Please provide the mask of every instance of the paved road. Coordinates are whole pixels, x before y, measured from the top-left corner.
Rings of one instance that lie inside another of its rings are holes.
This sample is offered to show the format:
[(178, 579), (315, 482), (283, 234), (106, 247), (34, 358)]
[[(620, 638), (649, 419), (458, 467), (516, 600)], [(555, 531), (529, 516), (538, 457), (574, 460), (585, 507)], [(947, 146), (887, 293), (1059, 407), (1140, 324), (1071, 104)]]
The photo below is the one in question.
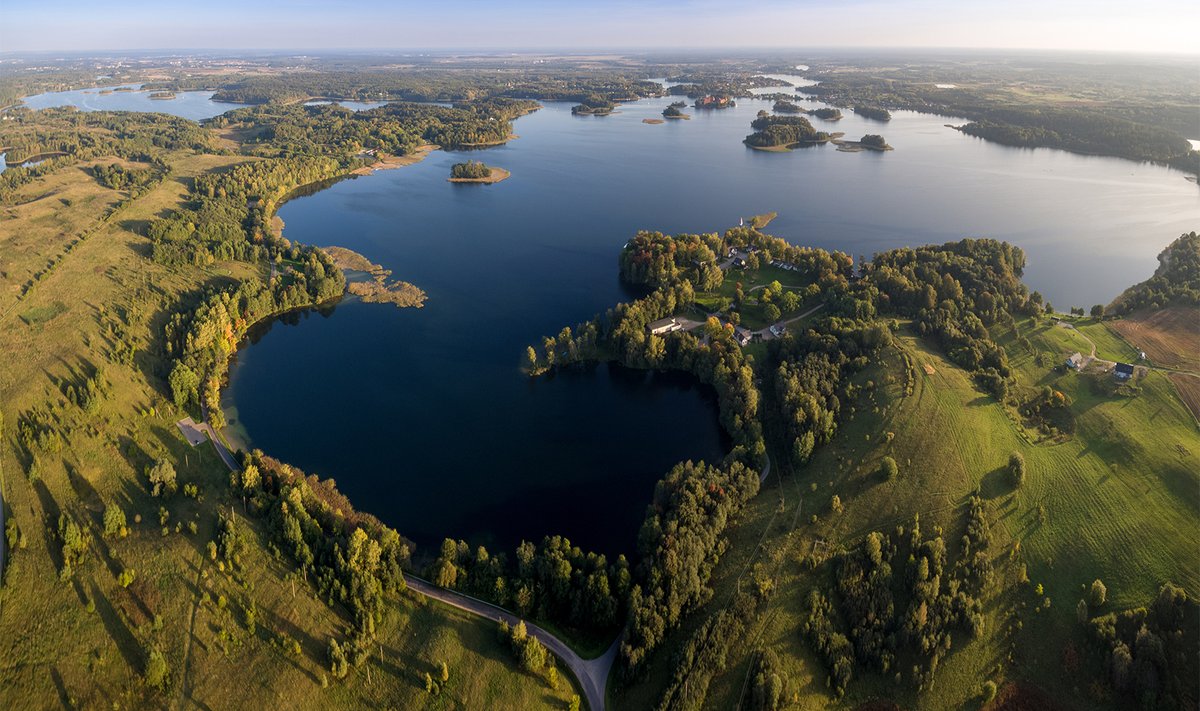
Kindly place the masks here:
[(203, 420), (201, 423), (197, 423), (196, 428), (201, 431), (205, 432), (218, 455), (231, 471), (239, 471), (240, 467), (237, 463), (233, 455), (217, 435), (209, 423), (207, 407), (202, 404), (202, 412)]
[[(591, 711), (605, 711), (605, 686), (619, 647), (619, 637), (601, 657), (588, 660), (582, 659), (564, 642), (538, 626), (526, 621), (527, 631), (540, 641), (565, 664), (579, 681)], [(497, 622), (503, 622), (514, 625), (523, 620), (517, 616), (491, 604), (453, 591), (440, 588), (422, 579), (406, 574), (405, 578), (409, 587), (419, 593), (441, 602)], [(215, 433), (207, 421), (207, 412), (204, 411), (205, 422), (196, 426), (206, 433), (223, 462), (232, 471), (237, 471), (239, 467), (232, 455)], [(2, 512), (0, 512), (0, 528), (2, 528)], [(769, 471), (769, 462), (764, 474)]]
[[(542, 628), (490, 603), (450, 590), (442, 588), (416, 576), (405, 574), (405, 579), (409, 588), (422, 595), (454, 607), (499, 623), (503, 622), (513, 626), (524, 620), (528, 632), (548, 648), (572, 673), (579, 682), (591, 711), (606, 711), (605, 698), (606, 685), (616, 658), (621, 637), (616, 638), (605, 653), (595, 659), (583, 659), (563, 641)], [(238, 466), (226, 447), (216, 436), (208, 422), (205, 411), (205, 422), (198, 426), (206, 432), (222, 460), (231, 471), (238, 471)], [(760, 474), (760, 482), (765, 481), (771, 470), (769, 455)], [(797, 319), (805, 316), (823, 306), (819, 305)]]
[[(594, 659), (586, 660), (578, 656), (569, 646), (547, 631), (525, 620), (528, 633), (539, 640), (567, 666), (579, 681), (591, 711), (605, 711), (605, 686), (619, 647), (619, 637), (604, 654)], [(523, 619), (490, 603), (437, 586), (420, 578), (406, 574), (405, 579), (410, 588), (425, 596), (451, 606), (494, 621), (515, 625)]]

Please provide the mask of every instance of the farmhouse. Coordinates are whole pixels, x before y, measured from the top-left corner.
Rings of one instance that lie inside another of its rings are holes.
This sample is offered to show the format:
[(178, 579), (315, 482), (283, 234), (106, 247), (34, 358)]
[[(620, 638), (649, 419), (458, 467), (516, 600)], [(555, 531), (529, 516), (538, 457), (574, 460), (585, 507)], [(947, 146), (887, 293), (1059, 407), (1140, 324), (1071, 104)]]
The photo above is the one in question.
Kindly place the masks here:
[(669, 317), (648, 323), (647, 328), (648, 332), (653, 335), (660, 335), (677, 331), (682, 329), (683, 327), (675, 317)]
[(753, 337), (753, 333), (748, 329), (738, 325), (735, 329), (735, 338), (739, 345), (744, 346), (748, 345), (751, 341)]
[(1075, 352), (1065, 360), (1065, 365), (1071, 369), (1078, 370), (1083, 367), (1084, 359), (1080, 352)]
[(1132, 364), (1122, 363), (1116, 363), (1114, 370), (1114, 377), (1118, 380), (1128, 380), (1132, 378), (1134, 374), (1134, 367)]

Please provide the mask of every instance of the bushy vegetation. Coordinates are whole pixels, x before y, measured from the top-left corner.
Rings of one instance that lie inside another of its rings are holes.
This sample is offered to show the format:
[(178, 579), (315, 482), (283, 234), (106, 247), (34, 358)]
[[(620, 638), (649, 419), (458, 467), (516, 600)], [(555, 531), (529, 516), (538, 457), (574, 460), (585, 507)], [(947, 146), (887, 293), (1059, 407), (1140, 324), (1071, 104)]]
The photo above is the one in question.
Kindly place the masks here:
[(561, 626), (590, 633), (611, 633), (624, 619), (626, 603), (631, 583), (631, 571), (623, 554), (610, 564), (603, 554), (586, 553), (561, 536), (547, 536), (539, 546), (529, 542), (521, 542), (511, 560), (504, 553), (492, 554), (483, 545), (472, 548), (465, 542), (445, 539), (437, 558), (429, 565), (428, 576), (438, 586), (462, 591), (512, 609), (523, 615), (549, 621)]
[(887, 122), (891, 120), (891, 113), (885, 109), (876, 107), (861, 105), (857, 105), (852, 108), (854, 113), (867, 119)]
[(1095, 651), (1105, 671), (1103, 678), (1122, 703), (1146, 709), (1188, 708), (1200, 697), (1200, 672), (1195, 651), (1200, 620), (1200, 606), (1177, 586), (1167, 582), (1150, 605), (1094, 618), (1088, 624)]
[[(356, 512), (330, 481), (322, 481), (256, 452), (249, 454), (241, 470), (230, 477), (231, 493), (247, 502), (252, 513), (264, 520), (271, 535), (269, 547), (275, 554), (288, 557), (330, 606), (341, 606), (348, 611), (351, 625), (348, 639), (339, 649), (353, 666), (359, 664), (373, 648), (377, 626), (384, 619), (386, 596), (406, 589), (402, 571), (408, 563), (412, 546), (396, 532), (369, 516)], [(216, 547), (209, 552), (235, 570), (240, 566), (239, 550), (245, 545), (244, 535), (236, 519), (222, 516)]]
[(476, 180), (486, 178), (491, 175), (491, 169), (480, 161), (468, 161), (454, 164), (451, 169), (451, 179), (463, 179)]
[(919, 333), (937, 343), (954, 363), (975, 375), (981, 384), (1000, 400), (1006, 398), (1011, 372), (1006, 351), (993, 340), (988, 330), (989, 326), (1011, 321), (1010, 312), (1021, 313), (1041, 310), (1019, 279), (1026, 261), (1022, 250), (1006, 243), (986, 239), (962, 241), (938, 246), (894, 250), (877, 255), (867, 267), (865, 282), (877, 292), (881, 311), (899, 313), (914, 319)]
[(207, 124), (221, 128), (240, 128), (249, 134), (248, 148), (261, 155), (286, 157), (309, 156), (330, 156), (345, 162), (351, 161), (364, 150), (375, 150), (398, 155), (409, 153), (421, 145), (434, 144), (449, 149), (505, 142), (512, 133), (511, 120), (538, 108), (537, 102), (500, 97), (461, 102), (451, 107), (436, 105), (398, 102), (372, 109), (355, 112), (337, 105), (269, 104), (235, 110), (209, 120)]
[(756, 147), (765, 147), (786, 146), (803, 142), (818, 142), (828, 140), (828, 133), (816, 131), (805, 116), (775, 116), (760, 112), (759, 116), (750, 125), (755, 131), (743, 140), (748, 145)]
[[(941, 532), (936, 529), (931, 537), (923, 536), (918, 517), (908, 526), (898, 526), (893, 536), (873, 531), (852, 549), (837, 556), (832, 563), (836, 589), (811, 591), (804, 634), (825, 663), (829, 673), (828, 685), (837, 696), (843, 695), (856, 674), (868, 671), (895, 676), (919, 689), (930, 685), (940, 660), (954, 648), (957, 639), (977, 637), (983, 632), (983, 603), (992, 582), (991, 535), (983, 501), (973, 496), (968, 503), (965, 529), (958, 558), (951, 564)], [(899, 666), (900, 658), (913, 661), (911, 668)]]

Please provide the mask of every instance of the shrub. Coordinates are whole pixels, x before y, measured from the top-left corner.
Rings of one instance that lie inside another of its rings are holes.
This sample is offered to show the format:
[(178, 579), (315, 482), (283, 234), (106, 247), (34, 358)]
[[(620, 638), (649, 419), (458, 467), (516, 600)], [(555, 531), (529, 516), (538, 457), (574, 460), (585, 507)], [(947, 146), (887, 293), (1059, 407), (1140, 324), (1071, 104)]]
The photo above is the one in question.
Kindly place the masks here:
[(117, 504), (107, 504), (103, 514), (104, 535), (109, 537), (118, 536), (124, 537), (127, 533), (127, 519), (122, 509)]
[(151, 649), (148, 653), (145, 674), (145, 681), (148, 687), (160, 690), (164, 689), (167, 683), (168, 677), (168, 667), (165, 658), (159, 650), (155, 649)]
[(1010, 454), (1008, 467), (1008, 471), (1011, 483), (1015, 487), (1019, 487), (1023, 485), (1026, 473), (1026, 464), (1023, 455), (1015, 451)]
[(1089, 602), (1092, 607), (1100, 607), (1106, 602), (1107, 591), (1106, 586), (1097, 578), (1091, 585), (1089, 592)]
[(982, 684), (981, 691), (981, 697), (984, 703), (989, 702), (995, 698), (997, 691), (996, 685), (992, 680), (987, 680)]
[(879, 471), (882, 477), (886, 480), (892, 480), (898, 475), (898, 466), (893, 457), (885, 456), (882, 460)]

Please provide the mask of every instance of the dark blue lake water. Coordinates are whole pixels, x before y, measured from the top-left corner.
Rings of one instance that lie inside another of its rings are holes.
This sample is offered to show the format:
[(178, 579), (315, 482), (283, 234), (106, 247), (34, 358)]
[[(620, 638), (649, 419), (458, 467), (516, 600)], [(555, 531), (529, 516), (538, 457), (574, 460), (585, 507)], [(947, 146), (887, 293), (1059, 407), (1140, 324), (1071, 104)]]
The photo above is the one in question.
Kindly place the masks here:
[(347, 301), (329, 313), (292, 316), (259, 333), (239, 354), (226, 399), (254, 446), (315, 474), (334, 478), (353, 502), (426, 546), (450, 535), (509, 549), (518, 541), (560, 532), (588, 549), (629, 552), (656, 480), (675, 462), (688, 458), (716, 459), (725, 451), (711, 395), (683, 378), (616, 371), (608, 367), (530, 381), (517, 370), (524, 347), (629, 297), (617, 280), (617, 255), (635, 230), (720, 231), (755, 213), (779, 212), (769, 231), (798, 243), (868, 255), (880, 249), (981, 236), (1010, 240), (1028, 252), (1027, 282), (1060, 308), (1109, 302), (1121, 289), (1152, 274), (1157, 253), (1174, 238), (1200, 224), (1200, 191), (1176, 171), (1112, 159), (1000, 147), (943, 127), (954, 119), (901, 112), (887, 125), (848, 116), (836, 124), (813, 120), (823, 130), (884, 134), (895, 152), (844, 154), (828, 145), (784, 154), (753, 152), (741, 143), (756, 112), (770, 103), (744, 99), (735, 109), (695, 114), (692, 120), (648, 125), (671, 100), (655, 99), (627, 105), (609, 117), (572, 117), (568, 105), (554, 104), (516, 122), (518, 141), (469, 156), (512, 171), (512, 178), (493, 186), (465, 186), (446, 183), (451, 165), (468, 156), (437, 151), (421, 164), (346, 181), (282, 207), (286, 237), (300, 242), (351, 247), (429, 292), (426, 309), (405, 309)]

